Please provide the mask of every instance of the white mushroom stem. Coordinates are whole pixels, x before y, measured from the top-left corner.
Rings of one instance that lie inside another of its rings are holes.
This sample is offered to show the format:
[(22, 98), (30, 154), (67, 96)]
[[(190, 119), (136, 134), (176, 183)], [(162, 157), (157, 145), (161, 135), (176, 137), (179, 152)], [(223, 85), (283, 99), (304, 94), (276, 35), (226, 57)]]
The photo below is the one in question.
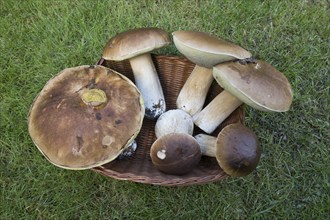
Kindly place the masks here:
[(164, 111), (165, 113), (166, 107), (165, 100), (161, 84), (152, 59), (150, 54), (146, 53), (129, 59), (134, 76), (135, 81), (136, 85), (140, 91), (144, 100), (145, 109), (145, 113), (146, 117), (153, 119), (159, 117)]
[(132, 143), (129, 144), (121, 153), (117, 158), (120, 160), (123, 159), (128, 158), (134, 155), (135, 152), (137, 148), (137, 144), (136, 140), (133, 140)]
[(216, 145), (217, 139), (216, 137), (204, 134), (199, 134), (194, 137), (200, 146), (201, 151), (202, 155), (208, 156), (211, 157), (216, 157)]
[(194, 124), (192, 117), (187, 113), (184, 111), (180, 109), (174, 109), (166, 112), (161, 115), (158, 119), (155, 125), (155, 133), (157, 138), (159, 138), (165, 135), (172, 133), (183, 133), (191, 135), (193, 134)]
[(201, 111), (203, 107), (207, 93), (212, 83), (213, 79), (212, 73), (212, 69), (207, 68), (196, 65), (195, 67), (186, 81), (179, 94), (176, 103), (178, 108), (182, 109), (187, 112), (192, 116)]
[(242, 104), (242, 101), (241, 101), (237, 98), (225, 90), (219, 94), (200, 112), (193, 117), (195, 125), (202, 129), (204, 131), (209, 134), (213, 132), (232, 112)]

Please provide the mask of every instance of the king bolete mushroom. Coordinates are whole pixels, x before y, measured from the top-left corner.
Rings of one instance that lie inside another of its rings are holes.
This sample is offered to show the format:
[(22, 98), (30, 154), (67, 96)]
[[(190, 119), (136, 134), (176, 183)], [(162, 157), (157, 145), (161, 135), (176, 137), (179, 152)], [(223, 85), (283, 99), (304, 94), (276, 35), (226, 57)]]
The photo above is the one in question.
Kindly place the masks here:
[(173, 109), (167, 111), (160, 116), (157, 120), (156, 124), (155, 125), (155, 134), (157, 138), (170, 133), (185, 133), (191, 135), (193, 134), (194, 127), (194, 123), (192, 118), (188, 113), (183, 110), (179, 109)]
[(65, 69), (56, 76), (48, 81), (34, 101), (29, 112), (28, 125), (29, 133), (33, 141), (42, 154), (53, 164), (62, 168), (78, 170), (79, 169), (87, 169), (107, 163), (115, 159), (126, 147), (130, 145), (141, 129), (145, 110), (142, 97), (139, 91), (133, 83), (129, 79), (117, 72), (102, 66), (79, 66)]
[(155, 167), (161, 171), (170, 174), (181, 175), (186, 173), (193, 169), (197, 165), (201, 158), (201, 153), (200, 148), (196, 140), (191, 136), (193, 133), (194, 125), (192, 117), (186, 112), (180, 109), (172, 109), (162, 114), (158, 119), (155, 126), (155, 132), (157, 139), (151, 147), (150, 156)]
[(123, 32), (111, 38), (107, 43), (103, 51), (102, 58), (106, 60), (122, 61), (123, 60), (129, 59), (134, 76), (135, 82), (141, 93), (144, 99), (145, 108), (146, 110), (145, 115), (147, 118), (154, 119), (160, 116), (164, 112), (166, 111), (166, 104), (161, 84), (152, 59), (150, 53), (152, 51), (170, 44), (170, 39), (168, 35), (165, 31), (158, 28), (139, 28)]
[(163, 172), (168, 174), (181, 175), (185, 174), (193, 169), (199, 162), (201, 158), (201, 154), (200, 147), (197, 141), (191, 135), (183, 133), (170, 133), (160, 137), (155, 141), (151, 147), (150, 151), (150, 155), (153, 165), (159, 170)]
[(196, 64), (195, 67), (182, 88), (177, 98), (177, 108), (181, 108), (187, 112), (192, 116), (200, 112), (204, 104), (207, 93), (213, 80), (212, 73), (212, 67), (217, 64), (227, 61), (233, 60), (250, 58), (251, 54), (240, 46), (234, 44), (206, 33), (195, 31), (176, 31), (172, 33), (173, 37), (173, 41), (177, 49), (189, 60)]
[(208, 156), (216, 158), (220, 166), (228, 175), (236, 177), (245, 176), (251, 173), (255, 169), (258, 164), (261, 155), (260, 150), (259, 142), (255, 133), (245, 126), (239, 123), (228, 125), (221, 130), (217, 137), (210, 136), (205, 134), (200, 134), (195, 136), (195, 138), (201, 147), (202, 154)]
[(239, 106), (244, 103), (259, 110), (273, 112), (284, 112), (289, 110), (293, 96), (290, 84), (284, 74), (279, 71), (269, 64), (261, 60), (253, 60), (246, 63), (239, 61), (232, 61), (219, 64), (213, 67), (213, 76), (218, 83), (224, 90), (218, 95), (200, 112), (194, 116), (194, 123), (200, 128), (207, 133), (212, 133), (216, 128), (220, 124)]

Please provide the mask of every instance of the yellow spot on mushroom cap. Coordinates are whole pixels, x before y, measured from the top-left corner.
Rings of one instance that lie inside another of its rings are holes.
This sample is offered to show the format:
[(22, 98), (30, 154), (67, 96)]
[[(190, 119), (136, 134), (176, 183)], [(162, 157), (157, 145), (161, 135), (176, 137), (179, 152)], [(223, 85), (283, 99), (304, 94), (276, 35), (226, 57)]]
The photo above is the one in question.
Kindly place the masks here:
[(88, 105), (97, 106), (102, 104), (106, 102), (107, 102), (107, 98), (105, 93), (103, 90), (97, 89), (89, 89), (84, 91), (83, 92), (81, 96), (81, 97), (84, 103)]

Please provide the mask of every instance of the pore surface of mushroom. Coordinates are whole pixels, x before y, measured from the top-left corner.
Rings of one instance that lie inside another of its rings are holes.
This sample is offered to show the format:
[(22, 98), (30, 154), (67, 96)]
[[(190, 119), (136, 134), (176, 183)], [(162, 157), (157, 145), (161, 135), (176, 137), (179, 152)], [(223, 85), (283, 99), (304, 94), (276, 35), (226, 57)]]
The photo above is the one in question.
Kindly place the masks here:
[(29, 114), (28, 127), (31, 138), (43, 155), (52, 163), (57, 166), (68, 169), (86, 169), (98, 166), (107, 163), (114, 159), (132, 142), (139, 132), (141, 128), (144, 115), (144, 108), (142, 96), (134, 84), (124, 76), (110, 69), (100, 66), (80, 66), (66, 69), (47, 82), (47, 83), (33, 102)]
[(166, 104), (161, 84), (153, 62), (150, 53), (152, 51), (170, 44), (170, 39), (167, 33), (163, 30), (156, 28), (139, 28), (120, 33), (109, 40), (106, 45), (103, 51), (102, 58), (106, 60), (110, 60), (119, 61), (129, 59), (134, 76), (135, 82), (143, 97), (146, 111), (145, 116), (151, 119), (159, 117), (162, 113), (166, 111)]
[(217, 138), (209, 135), (203, 134), (196, 135), (195, 138), (201, 147), (202, 154), (208, 156), (216, 158), (220, 166), (228, 175), (237, 177), (241, 176), (245, 176), (251, 173), (256, 167), (260, 159), (260, 149), (259, 142), (255, 133), (245, 126), (241, 124), (237, 123), (226, 126), (219, 134)]
[(260, 60), (256, 60), (252, 62), (244, 63), (237, 61), (228, 62), (216, 65), (213, 69), (213, 75), (215, 79), (224, 90), (217, 96), (200, 112), (194, 116), (194, 123), (203, 130), (208, 133), (212, 133), (216, 128), (220, 124), (239, 106), (244, 103), (245, 103), (256, 109), (264, 111), (283, 112), (289, 110), (292, 100), (292, 92), (290, 84), (284, 74), (280, 72), (269, 64)]
[(189, 60), (196, 64), (196, 65), (180, 92), (177, 99), (177, 107), (186, 111), (193, 116), (201, 110), (204, 104), (207, 93), (213, 80), (212, 73), (212, 67), (215, 65), (226, 61), (238, 59), (245, 59), (251, 57), (251, 54), (240, 46), (234, 44), (203, 32), (193, 31), (176, 31), (172, 33), (173, 37), (173, 41), (177, 49)]

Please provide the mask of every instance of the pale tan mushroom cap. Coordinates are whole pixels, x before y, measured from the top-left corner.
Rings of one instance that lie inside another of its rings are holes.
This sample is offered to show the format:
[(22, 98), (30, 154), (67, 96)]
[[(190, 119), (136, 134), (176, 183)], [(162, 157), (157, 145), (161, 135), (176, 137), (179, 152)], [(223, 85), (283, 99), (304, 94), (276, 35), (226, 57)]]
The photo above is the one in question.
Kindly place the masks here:
[[(141, 128), (144, 115), (144, 105), (140, 93), (133, 83), (124, 76), (110, 69), (100, 66), (81, 66), (65, 69), (47, 83), (36, 98), (30, 110), (28, 123), (30, 135), (35, 144), (45, 157), (52, 163), (57, 166), (68, 169), (86, 169), (98, 166), (111, 161), (117, 157), (133, 140), (137, 135)], [(86, 103), (82, 99), (86, 91), (97, 91), (101, 91), (106, 97), (106, 101), (99, 100), (101, 104), (93, 102), (94, 97), (89, 97), (91, 100), (90, 104)]]
[(197, 65), (206, 67), (211, 68), (215, 65), (227, 61), (237, 59), (243, 59), (251, 57), (251, 53), (247, 51), (241, 47), (237, 45), (216, 37), (203, 32), (191, 31), (176, 31), (172, 33), (173, 37), (173, 41), (177, 49), (188, 59)]
[(139, 28), (120, 33), (109, 40), (106, 45), (103, 51), (102, 57), (107, 60), (112, 60), (119, 61), (131, 58), (141, 54), (147, 53), (159, 48), (169, 45), (171, 41), (168, 33), (161, 29), (157, 28)]
[(239, 62), (229, 62), (216, 65), (213, 69), (213, 76), (220, 85), (220, 86), (245, 103), (257, 109), (264, 111), (268, 111), (283, 112), (289, 110), (292, 102), (293, 95), (291, 86), (284, 74), (280, 72), (269, 64), (260, 60), (256, 60), (255, 63), (251, 63), (243, 64)]

